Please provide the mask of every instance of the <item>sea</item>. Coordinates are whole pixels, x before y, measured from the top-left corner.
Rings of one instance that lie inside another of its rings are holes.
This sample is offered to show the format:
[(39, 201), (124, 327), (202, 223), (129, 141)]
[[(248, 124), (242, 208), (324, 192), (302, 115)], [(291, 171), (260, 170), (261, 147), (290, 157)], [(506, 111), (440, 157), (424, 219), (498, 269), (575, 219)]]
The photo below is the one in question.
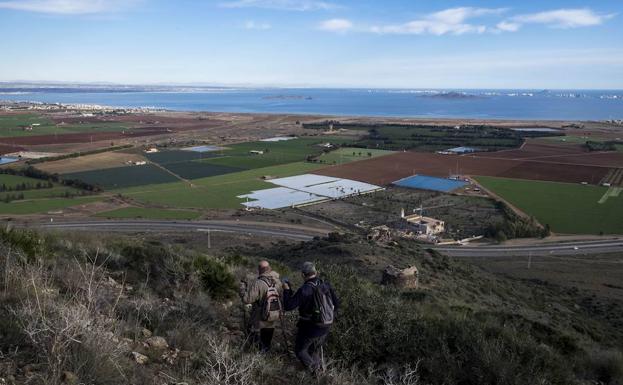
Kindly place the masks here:
[(49, 103), (101, 105), (105, 106), (135, 108), (142, 107), (181, 111), (193, 111), (354, 116), (496, 119), (570, 120), (623, 120), (623, 91), (577, 90), (451, 90), (357, 89), (265, 88), (219, 88), (144, 90), (71, 89), (61, 88), (26, 89), (0, 88), (0, 100), (44, 102)]

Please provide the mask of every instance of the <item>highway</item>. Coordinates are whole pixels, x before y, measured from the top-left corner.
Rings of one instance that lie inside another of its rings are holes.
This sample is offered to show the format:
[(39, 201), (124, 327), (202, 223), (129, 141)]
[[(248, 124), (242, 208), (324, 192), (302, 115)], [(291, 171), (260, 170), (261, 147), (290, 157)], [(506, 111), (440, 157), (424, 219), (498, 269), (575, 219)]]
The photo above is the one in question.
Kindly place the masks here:
[(263, 222), (229, 221), (165, 221), (143, 220), (113, 220), (87, 221), (81, 220), (79, 221), (69, 221), (29, 223), (14, 223), (18, 227), (27, 227), (60, 230), (123, 232), (129, 233), (138, 232), (191, 231), (203, 232), (215, 231), (284, 238), (293, 240), (304, 241), (312, 240), (314, 236), (327, 236), (326, 230), (294, 225)]
[(606, 240), (584, 241), (564, 242), (545, 244), (518, 246), (444, 246), (432, 247), (439, 252), (454, 257), (503, 257), (526, 256), (532, 255), (536, 256), (559, 255), (578, 255), (623, 252), (623, 239), (608, 239)]
[[(71, 221), (24, 223), (14, 223), (15, 226), (63, 230), (98, 231), (136, 233), (142, 232), (191, 231), (201, 232), (216, 231), (282, 238), (299, 241), (307, 241), (316, 236), (325, 236), (330, 230), (291, 224), (229, 220), (179, 221), (155, 220), (77, 220)], [(452, 257), (466, 258), (481, 257), (503, 257), (561, 255), (576, 255), (623, 252), (623, 238), (613, 238), (600, 240), (547, 243), (542, 243), (535, 245), (509, 246), (492, 245), (474, 246), (431, 246), (437, 251)]]

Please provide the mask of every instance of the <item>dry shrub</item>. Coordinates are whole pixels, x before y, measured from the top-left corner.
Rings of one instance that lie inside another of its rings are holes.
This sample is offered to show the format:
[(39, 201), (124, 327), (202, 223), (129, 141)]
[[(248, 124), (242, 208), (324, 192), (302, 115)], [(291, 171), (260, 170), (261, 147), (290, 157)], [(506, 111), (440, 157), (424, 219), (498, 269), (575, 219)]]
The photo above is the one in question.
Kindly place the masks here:
[(103, 384), (121, 383), (125, 377), (123, 373), (127, 360), (124, 356), (127, 348), (115, 337), (118, 321), (110, 316), (113, 310), (102, 306), (107, 302), (98, 297), (106, 283), (96, 257), (88, 263), (75, 262), (83, 284), (79, 287), (73, 283), (70, 291), (60, 294), (49, 270), (41, 261), (30, 264), (8, 263), (5, 267), (5, 281), (14, 284), (11, 288), (13, 295), (19, 294), (20, 300), (12, 304), (10, 310), (30, 345), (36, 350), (39, 363), (44, 364), (42, 370), (35, 373), (34, 377), (47, 384), (61, 384), (63, 371), (73, 371), (84, 383)]
[(264, 358), (258, 354), (250, 354), (244, 353), (234, 347), (229, 343), (217, 337), (208, 337), (205, 343), (205, 348), (201, 356), (201, 367), (198, 372), (198, 376), (199, 383), (207, 385), (248, 385), (257, 384), (257, 379), (264, 365)]

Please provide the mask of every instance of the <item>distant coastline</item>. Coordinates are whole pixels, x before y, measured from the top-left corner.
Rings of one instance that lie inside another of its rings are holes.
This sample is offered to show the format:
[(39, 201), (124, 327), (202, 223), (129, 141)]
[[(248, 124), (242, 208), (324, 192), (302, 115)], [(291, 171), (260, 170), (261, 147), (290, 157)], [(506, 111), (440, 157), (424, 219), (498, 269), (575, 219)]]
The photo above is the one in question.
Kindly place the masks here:
[(349, 116), (364, 116), (424, 118), (509, 119), (514, 120), (623, 120), (623, 91), (581, 90), (474, 90), (395, 89), (237, 88), (222, 87), (84, 85), (0, 83), (0, 100), (13, 101), (110, 106), (122, 108), (147, 108), (176, 111), (189, 111)]

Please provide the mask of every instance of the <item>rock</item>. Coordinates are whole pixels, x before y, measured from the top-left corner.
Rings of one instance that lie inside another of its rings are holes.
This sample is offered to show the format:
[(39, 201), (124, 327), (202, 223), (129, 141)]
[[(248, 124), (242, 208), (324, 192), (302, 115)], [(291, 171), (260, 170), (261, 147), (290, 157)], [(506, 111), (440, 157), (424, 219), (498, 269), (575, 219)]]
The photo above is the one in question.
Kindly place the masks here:
[(136, 352), (131, 352), (132, 355), (136, 363), (137, 363), (140, 365), (144, 365), (148, 363), (149, 362), (149, 358), (146, 356), (140, 353)]
[(144, 338), (148, 338), (152, 336), (153, 335), (151, 331), (149, 329), (143, 328), (141, 330), (141, 334)]
[(63, 384), (71, 385), (78, 384), (79, 380), (78, 376), (74, 373), (70, 371), (64, 371), (62, 374), (62, 380)]
[(394, 285), (401, 288), (418, 288), (418, 271), (417, 267), (413, 266), (403, 269), (399, 269), (391, 265), (389, 265), (383, 272), (381, 284), (386, 285)]
[(177, 349), (166, 351), (161, 357), (162, 360), (170, 365), (173, 365), (178, 357), (180, 350), (176, 348)]
[(386, 243), (392, 241), (392, 235), (391, 230), (388, 226), (383, 225), (377, 226), (372, 228), (367, 236), (367, 239), (379, 243)]
[(168, 349), (168, 344), (166, 340), (162, 337), (158, 336), (153, 336), (145, 340), (145, 342), (149, 348), (159, 350), (163, 350)]

